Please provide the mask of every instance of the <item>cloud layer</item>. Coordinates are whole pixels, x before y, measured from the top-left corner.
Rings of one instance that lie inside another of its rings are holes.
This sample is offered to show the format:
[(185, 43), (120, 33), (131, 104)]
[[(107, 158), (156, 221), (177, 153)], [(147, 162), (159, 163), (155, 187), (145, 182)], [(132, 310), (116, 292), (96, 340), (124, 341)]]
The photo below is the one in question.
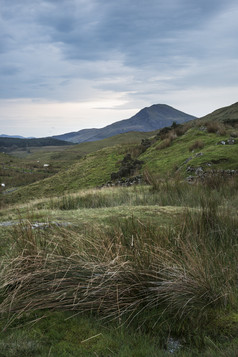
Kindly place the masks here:
[(90, 127), (101, 127), (114, 121), (128, 117), (143, 107), (156, 103), (165, 103), (198, 116), (217, 108), (237, 101), (238, 85), (238, 47), (237, 43), (238, 27), (238, 5), (236, 0), (200, 0), (196, 1), (186, 0), (121, 0), (117, 1), (101, 0), (0, 0), (0, 131), (9, 134), (44, 136), (53, 134), (51, 128), (55, 128), (54, 134)]

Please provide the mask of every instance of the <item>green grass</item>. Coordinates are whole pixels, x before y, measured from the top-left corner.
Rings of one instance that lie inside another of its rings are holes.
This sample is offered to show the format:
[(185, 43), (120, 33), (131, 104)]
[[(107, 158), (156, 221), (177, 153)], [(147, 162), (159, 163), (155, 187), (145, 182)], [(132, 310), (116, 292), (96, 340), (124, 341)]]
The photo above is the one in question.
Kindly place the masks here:
[[(170, 146), (166, 147), (162, 150), (157, 150), (161, 142), (157, 142), (143, 154), (139, 158), (145, 161), (145, 168), (154, 173), (160, 174), (163, 177), (173, 175), (178, 172), (184, 176), (186, 175), (186, 167), (191, 166), (197, 167), (201, 166), (205, 169), (238, 169), (237, 159), (238, 149), (238, 145), (217, 145), (218, 141), (229, 139), (229, 135), (221, 136), (211, 133), (207, 133), (196, 128), (194, 128), (189, 130), (182, 136), (176, 138), (171, 142)], [(198, 140), (202, 141), (205, 146), (201, 149), (197, 149), (192, 152), (189, 149), (192, 144)], [(198, 152), (202, 152), (203, 156), (196, 156)], [(207, 163), (213, 164), (208, 168)], [(189, 158), (193, 158), (186, 163), (185, 162)]]

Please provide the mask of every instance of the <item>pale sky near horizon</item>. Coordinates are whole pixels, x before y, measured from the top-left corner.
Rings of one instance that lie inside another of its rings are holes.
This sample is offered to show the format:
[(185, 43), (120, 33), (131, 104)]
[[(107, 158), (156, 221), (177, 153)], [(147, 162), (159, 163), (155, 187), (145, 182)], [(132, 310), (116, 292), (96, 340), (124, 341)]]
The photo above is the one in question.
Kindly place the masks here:
[(0, 134), (42, 137), (76, 131), (86, 128), (102, 127), (118, 120), (127, 119), (146, 106), (163, 103), (198, 117), (238, 101), (238, 0), (67, 0), (0, 0)]

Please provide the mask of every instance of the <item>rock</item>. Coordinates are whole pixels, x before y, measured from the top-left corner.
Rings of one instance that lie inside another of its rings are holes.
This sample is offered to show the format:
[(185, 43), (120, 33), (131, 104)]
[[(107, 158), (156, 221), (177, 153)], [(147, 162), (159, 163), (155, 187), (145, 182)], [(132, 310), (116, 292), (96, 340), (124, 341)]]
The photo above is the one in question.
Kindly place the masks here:
[(142, 183), (142, 175), (137, 175), (137, 176), (126, 178), (122, 178), (113, 182), (112, 181), (108, 181), (107, 183), (97, 187), (97, 188), (110, 187), (119, 186), (128, 187), (133, 185), (137, 185)]
[(196, 177), (191, 175), (187, 177), (186, 180), (189, 184), (190, 183), (195, 182), (193, 181), (197, 178)]
[(131, 155), (129, 154), (127, 154), (123, 159), (121, 162), (121, 165), (117, 173), (113, 172), (111, 175), (111, 180), (114, 181), (121, 178), (131, 176), (133, 175), (135, 171), (141, 169), (142, 165), (144, 162), (137, 159), (132, 159)]
[(202, 167), (198, 167), (195, 171), (195, 173), (198, 177), (199, 176), (203, 175), (204, 171)]
[(190, 166), (188, 166), (186, 170), (188, 172), (194, 172), (196, 169), (194, 167)]
[(190, 157), (186, 159), (183, 163), (184, 164), (188, 163), (189, 161), (193, 159), (193, 157)]

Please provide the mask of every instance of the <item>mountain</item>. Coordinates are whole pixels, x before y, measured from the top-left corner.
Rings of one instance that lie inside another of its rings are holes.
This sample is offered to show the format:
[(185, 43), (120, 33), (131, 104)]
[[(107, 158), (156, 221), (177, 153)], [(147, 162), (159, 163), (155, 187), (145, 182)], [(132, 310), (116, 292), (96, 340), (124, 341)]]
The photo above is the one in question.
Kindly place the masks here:
[(216, 120), (217, 121), (221, 121), (227, 123), (238, 123), (238, 102), (237, 102), (233, 104), (232, 105), (220, 108), (207, 115), (203, 117), (198, 119), (200, 121), (212, 121)]
[(141, 110), (135, 115), (128, 119), (122, 120), (109, 125), (104, 127), (100, 129), (84, 129), (77, 132), (65, 133), (67, 134), (52, 136), (57, 139), (69, 141), (75, 143), (79, 143), (84, 142), (101, 140), (115, 135), (123, 133), (132, 131), (143, 132), (147, 132), (156, 130), (162, 128), (166, 126), (170, 126), (174, 121), (178, 123), (182, 123), (190, 120), (195, 119), (195, 117), (187, 114), (176, 109), (170, 106), (163, 104), (157, 104), (145, 108)]

